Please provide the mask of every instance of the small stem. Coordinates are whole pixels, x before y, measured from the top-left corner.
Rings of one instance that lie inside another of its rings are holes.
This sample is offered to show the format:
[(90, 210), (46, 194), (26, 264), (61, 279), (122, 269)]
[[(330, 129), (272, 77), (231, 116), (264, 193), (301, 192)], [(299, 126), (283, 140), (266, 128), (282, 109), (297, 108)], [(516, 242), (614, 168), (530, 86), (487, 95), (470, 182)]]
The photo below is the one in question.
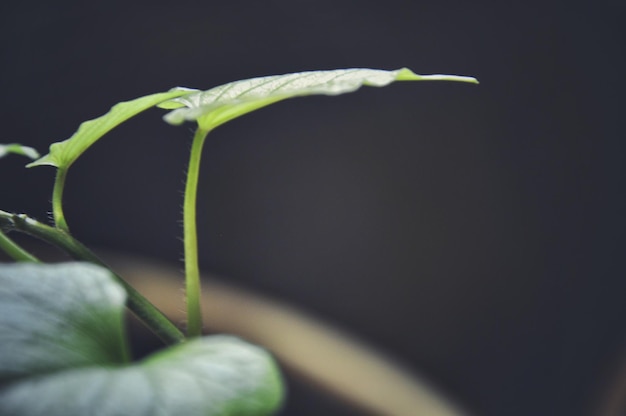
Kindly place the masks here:
[(140, 293), (114, 272), (100, 259), (95, 254), (66, 232), (59, 229), (45, 225), (23, 214), (18, 215), (5, 212), (0, 210), (0, 227), (10, 228), (36, 237), (62, 249), (71, 255), (74, 259), (86, 261), (102, 266), (109, 269), (118, 282), (123, 286), (128, 295), (127, 306), (139, 319), (168, 345), (184, 342), (184, 334), (160, 311)]
[(196, 207), (198, 182), (202, 149), (204, 143), (208, 132), (198, 127), (194, 136), (191, 151), (186, 183), (184, 199), (183, 212), (184, 244), (187, 308), (187, 313), (188, 326), (187, 333), (188, 337), (196, 337), (201, 335), (202, 331), (202, 321), (200, 301), (201, 288), (200, 285), (200, 276), (198, 260), (198, 251), (196, 221)]
[(0, 248), (8, 254), (12, 258), (16, 261), (21, 262), (39, 262), (39, 260), (21, 247), (8, 237), (5, 233), (0, 230)]
[(58, 168), (54, 184), (52, 200), (53, 216), (56, 227), (64, 231), (69, 233), (69, 228), (65, 219), (63, 211), (62, 201), (65, 184), (67, 173), (67, 168)]

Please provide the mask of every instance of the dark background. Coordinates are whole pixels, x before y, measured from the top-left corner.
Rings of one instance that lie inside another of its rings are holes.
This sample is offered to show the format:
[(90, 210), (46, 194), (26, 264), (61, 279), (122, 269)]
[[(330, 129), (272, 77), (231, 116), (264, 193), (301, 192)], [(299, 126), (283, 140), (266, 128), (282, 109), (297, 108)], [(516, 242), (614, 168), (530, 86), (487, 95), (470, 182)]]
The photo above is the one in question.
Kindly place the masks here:
[[(392, 69), (408, 66), (418, 73), (454, 73), (479, 77), (480, 86), (451, 83), (399, 83), (383, 89), (370, 88), (337, 98), (319, 97), (289, 100), (216, 129), (205, 146), (199, 205), (200, 246), (203, 270), (223, 275), (230, 282), (291, 302), (384, 351), (423, 376), (477, 415), (589, 415), (598, 408), (626, 350), (625, 199), (623, 92), (626, 5), (623, 1), (567, 2), (364, 1), (146, 2), (3, 2), (0, 7), (2, 120), (2, 142), (21, 142), (45, 151), (51, 142), (69, 138), (81, 121), (98, 116), (116, 102), (180, 85), (205, 89), (236, 79), (314, 69), (361, 67)], [(162, 123), (157, 109), (128, 122), (88, 151), (69, 172), (65, 211), (74, 233), (88, 245), (111, 248), (176, 263), (181, 255), (180, 205), (192, 124), (178, 129)], [(47, 219), (53, 169), (20, 170), (25, 160), (12, 156), (0, 164), (0, 208)], [(287, 407), (287, 414), (350, 414), (350, 410), (296, 386)]]

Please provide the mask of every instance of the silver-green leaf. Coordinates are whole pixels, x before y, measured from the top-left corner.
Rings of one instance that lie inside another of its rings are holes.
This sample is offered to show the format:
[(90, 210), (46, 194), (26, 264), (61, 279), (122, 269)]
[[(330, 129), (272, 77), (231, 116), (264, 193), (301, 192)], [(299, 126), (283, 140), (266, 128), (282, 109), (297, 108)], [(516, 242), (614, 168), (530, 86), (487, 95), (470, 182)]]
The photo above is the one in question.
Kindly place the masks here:
[(145, 415), (175, 416), (270, 415), (279, 408), (284, 397), (281, 375), (271, 355), (261, 348), (233, 337), (217, 336), (200, 338), (163, 350), (138, 363), (128, 363), (123, 328), (124, 291), (108, 270), (87, 263), (69, 263), (54, 265), (30, 264), (0, 264), (0, 393), (0, 414), (28, 416), (81, 416), (91, 414), (102, 416)]
[(285, 99), (300, 96), (323, 94), (324, 95), (337, 95), (354, 91), (363, 86), (383, 87), (395, 81), (416, 81), (441, 80), (477, 83), (476, 79), (471, 77), (448, 75), (419, 75), (406, 68), (392, 71), (356, 68), (324, 71), (312, 71), (248, 79), (225, 84), (206, 91), (193, 93), (164, 102), (159, 107), (173, 110), (163, 117), (168, 123), (176, 125), (181, 124), (185, 121), (196, 121), (203, 130), (210, 130), (233, 119), (250, 112)]
[(123, 311), (126, 294), (119, 284), (113, 282), (109, 272), (96, 266), (82, 263), (70, 263), (44, 266), (33, 263), (0, 264), (0, 380), (5, 381), (27, 376), (86, 366), (121, 364), (127, 361), (127, 348), (125, 344), (123, 329)]
[(281, 377), (273, 361), (264, 350), (233, 337), (223, 336), (215, 336), (197, 339), (171, 348), (136, 365), (116, 369), (97, 367), (76, 369), (39, 377), (34, 377), (15, 383), (0, 391), (0, 414), (28, 416), (82, 416), (86, 415), (111, 416), (131, 415), (136, 416), (177, 416), (246, 415), (255, 416), (272, 415), (280, 406), (283, 398)]

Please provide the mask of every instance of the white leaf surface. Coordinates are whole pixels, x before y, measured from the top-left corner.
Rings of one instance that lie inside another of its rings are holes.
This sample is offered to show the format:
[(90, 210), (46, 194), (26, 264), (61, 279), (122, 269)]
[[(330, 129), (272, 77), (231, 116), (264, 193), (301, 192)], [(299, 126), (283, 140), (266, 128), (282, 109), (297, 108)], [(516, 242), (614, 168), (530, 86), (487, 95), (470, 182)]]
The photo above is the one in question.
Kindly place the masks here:
[(314, 95), (337, 95), (354, 91), (363, 86), (383, 87), (395, 81), (410, 81), (441, 80), (477, 83), (476, 79), (469, 77), (449, 75), (419, 75), (406, 68), (391, 71), (372, 69), (355, 68), (349, 69), (304, 72), (255, 78), (228, 83), (209, 90), (190, 94), (159, 104), (161, 108), (175, 109), (163, 117), (168, 123), (176, 125), (181, 124), (185, 121), (197, 121), (202, 129), (209, 130), (247, 113), (285, 99), (299, 96)]

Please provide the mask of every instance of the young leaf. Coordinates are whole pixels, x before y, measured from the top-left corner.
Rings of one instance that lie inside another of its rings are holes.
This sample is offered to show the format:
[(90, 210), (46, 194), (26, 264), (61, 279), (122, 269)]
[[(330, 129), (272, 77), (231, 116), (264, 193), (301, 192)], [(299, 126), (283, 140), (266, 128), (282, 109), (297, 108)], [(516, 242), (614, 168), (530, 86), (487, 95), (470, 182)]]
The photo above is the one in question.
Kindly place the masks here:
[(0, 158), (4, 157), (10, 153), (22, 155), (34, 160), (35, 159), (39, 158), (39, 154), (34, 148), (14, 143), (10, 144), (0, 144)]
[(182, 88), (175, 88), (167, 92), (154, 94), (142, 97), (129, 101), (119, 103), (112, 107), (110, 111), (102, 116), (82, 123), (74, 134), (68, 139), (51, 145), (49, 153), (41, 158), (27, 165), (28, 167), (48, 165), (66, 169), (85, 151), (99, 139), (114, 128), (130, 118), (164, 101), (188, 94), (196, 90)]
[(197, 121), (201, 129), (208, 131), (237, 117), (287, 98), (317, 94), (337, 95), (354, 91), (364, 85), (381, 87), (397, 81), (444, 80), (477, 83), (476, 78), (450, 75), (419, 75), (406, 68), (390, 71), (359, 68), (324, 71), (312, 71), (248, 79), (225, 84), (206, 91), (193, 93), (161, 103), (159, 107), (174, 110), (164, 116), (168, 123), (176, 125), (181, 124), (185, 121)]
[(123, 290), (107, 270), (87, 263), (68, 263), (57, 265), (28, 264), (0, 265), (0, 396), (0, 414), (31, 416), (79, 416), (91, 414), (102, 416), (133, 415), (192, 416), (269, 415), (280, 406), (283, 396), (282, 380), (276, 365), (270, 355), (262, 349), (232, 337), (222, 336), (204, 337), (171, 347), (136, 364), (126, 364), (125, 343), (122, 328), (122, 315), (125, 297)]

